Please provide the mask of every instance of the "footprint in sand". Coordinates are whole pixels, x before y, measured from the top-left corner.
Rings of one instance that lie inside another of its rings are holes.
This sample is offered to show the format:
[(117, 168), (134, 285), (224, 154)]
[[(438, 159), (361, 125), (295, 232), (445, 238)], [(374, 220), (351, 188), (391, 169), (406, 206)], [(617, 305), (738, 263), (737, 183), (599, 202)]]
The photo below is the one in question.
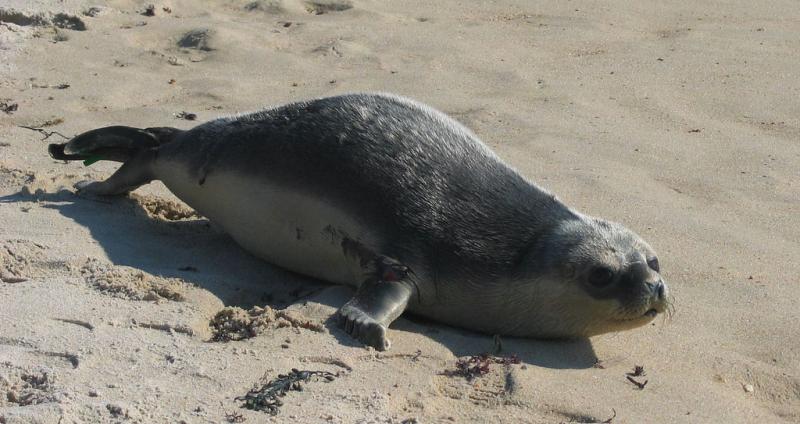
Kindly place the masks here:
[(27, 406), (58, 401), (54, 379), (54, 372), (50, 369), (43, 367), (33, 370), (23, 368), (12, 365), (7, 362), (0, 364), (0, 393), (4, 393), (0, 398), (0, 407), (15, 406)]
[(177, 46), (184, 49), (190, 49), (208, 52), (214, 50), (211, 46), (211, 41), (213, 33), (210, 29), (193, 29), (183, 34), (177, 42)]
[(787, 373), (778, 366), (765, 362), (734, 359), (726, 359), (718, 358), (713, 368), (716, 372), (713, 380), (728, 387), (733, 391), (745, 394), (765, 402), (771, 402), (778, 410), (800, 399), (800, 378)]
[(149, 195), (141, 195), (133, 193), (129, 196), (136, 201), (144, 210), (149, 218), (167, 221), (177, 221), (203, 218), (198, 213), (191, 208), (181, 203)]
[(53, 14), (45, 13), (26, 13), (14, 9), (0, 8), (0, 21), (11, 23), (21, 26), (54, 26), (58, 28), (79, 31), (84, 31), (87, 29), (85, 24), (79, 17), (63, 13), (57, 13)]
[(271, 14), (279, 14), (287, 12), (282, 1), (278, 0), (257, 0), (246, 4), (243, 9), (249, 12), (263, 12)]
[(6, 240), (0, 246), (0, 281), (11, 284), (24, 282), (31, 278), (42, 276), (41, 268), (46, 267), (48, 262), (44, 253), (46, 247), (28, 240)]
[(655, 35), (660, 39), (673, 39), (685, 37), (690, 34), (691, 30), (690, 28), (676, 28), (672, 29), (664, 29), (655, 31)]
[(352, 2), (345, 0), (308, 0), (304, 2), (307, 12), (319, 15), (334, 12), (342, 12), (353, 8)]
[(0, 188), (17, 190), (25, 185), (34, 181), (35, 177), (34, 173), (20, 169), (8, 167), (0, 164)]
[(174, 301), (182, 301), (186, 300), (185, 292), (192, 286), (178, 278), (166, 278), (153, 275), (133, 268), (103, 263), (95, 259), (91, 259), (82, 267), (81, 272), (86, 282), (100, 292), (115, 297), (132, 300), (155, 301), (169, 300)]
[(46, 26), (50, 22), (46, 15), (42, 13), (30, 14), (12, 9), (0, 8), (0, 21), (21, 26)]
[[(434, 391), (443, 396), (454, 399), (467, 399), (474, 404), (486, 406), (499, 406), (512, 398), (517, 390), (518, 378), (517, 374), (518, 362), (500, 363), (491, 359), (468, 364), (470, 368), (475, 367), (481, 369), (474, 374), (470, 373), (467, 379), (462, 374), (464, 370), (447, 370), (434, 377)], [(467, 358), (462, 358), (460, 362), (464, 362)]]
[(317, 15), (347, 11), (353, 8), (353, 3), (348, 0), (256, 0), (248, 3), (243, 7), (245, 11), (252, 12), (263, 12), (271, 14), (300, 13), (309, 13)]

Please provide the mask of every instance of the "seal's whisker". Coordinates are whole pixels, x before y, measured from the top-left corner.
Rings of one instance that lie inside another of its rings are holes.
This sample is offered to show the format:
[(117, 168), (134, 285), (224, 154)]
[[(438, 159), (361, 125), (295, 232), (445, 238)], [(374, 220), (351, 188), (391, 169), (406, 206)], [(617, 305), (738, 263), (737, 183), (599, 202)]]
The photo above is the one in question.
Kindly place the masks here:
[(671, 296), (667, 298), (666, 308), (666, 312), (664, 315), (664, 321), (665, 323), (670, 322), (672, 321), (674, 317), (676, 312), (676, 308), (674, 302), (674, 298), (675, 297)]

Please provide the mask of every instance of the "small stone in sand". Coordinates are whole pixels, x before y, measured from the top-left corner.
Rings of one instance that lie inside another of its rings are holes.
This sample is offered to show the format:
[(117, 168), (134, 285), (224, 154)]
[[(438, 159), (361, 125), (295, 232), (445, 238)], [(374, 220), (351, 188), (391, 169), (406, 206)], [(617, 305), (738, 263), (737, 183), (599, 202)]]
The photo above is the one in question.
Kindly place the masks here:
[(110, 8), (102, 6), (92, 6), (82, 12), (83, 15), (89, 17), (96, 17), (103, 14), (107, 12)]
[(114, 418), (132, 418), (132, 412), (130, 408), (126, 405), (121, 403), (110, 403), (106, 405), (106, 408), (109, 412)]
[(0, 273), (0, 281), (1, 281), (5, 283), (12, 284), (24, 282), (28, 281), (28, 279), (24, 277), (21, 277), (4, 274)]
[(61, 32), (56, 32), (56, 33), (53, 37), (53, 42), (62, 42), (67, 41), (70, 39), (69, 38), (65, 33)]

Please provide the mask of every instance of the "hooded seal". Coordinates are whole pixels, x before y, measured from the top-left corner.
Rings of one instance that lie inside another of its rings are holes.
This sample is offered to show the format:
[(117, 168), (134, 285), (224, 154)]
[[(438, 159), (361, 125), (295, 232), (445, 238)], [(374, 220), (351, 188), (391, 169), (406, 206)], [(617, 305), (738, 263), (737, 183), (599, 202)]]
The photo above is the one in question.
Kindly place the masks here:
[(387, 326), (406, 310), (451, 325), (491, 334), (546, 338), (584, 337), (642, 326), (667, 309), (668, 294), (655, 251), (637, 235), (621, 225), (575, 211), (504, 163), (468, 129), (443, 113), (409, 99), (383, 94), (350, 94), (293, 103), (249, 114), (212, 120), (187, 131), (170, 128), (105, 127), (81, 134), (67, 143), (49, 145), (50, 154), (58, 160), (117, 160), (124, 164), (106, 181), (78, 183), (79, 191), (96, 195), (121, 195), (153, 180), (161, 180), (174, 194), (228, 232), (242, 247), (269, 262), (309, 276), (356, 287), (355, 295), (337, 311), (341, 325), (353, 337), (380, 350), (388, 348)]

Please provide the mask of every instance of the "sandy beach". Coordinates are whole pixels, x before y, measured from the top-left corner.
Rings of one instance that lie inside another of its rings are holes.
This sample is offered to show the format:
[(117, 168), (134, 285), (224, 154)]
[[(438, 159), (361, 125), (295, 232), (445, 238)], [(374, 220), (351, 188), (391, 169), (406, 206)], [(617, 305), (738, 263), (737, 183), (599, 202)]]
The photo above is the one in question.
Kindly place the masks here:
[[(795, 1), (489, 1), (268, 0), (164, 1), (1, 0), (0, 5), (0, 423), (221, 423), (230, 422), (367, 423), (788, 423), (800, 421), (800, 83), (800, 9)], [(427, 103), (463, 122), (514, 168), (579, 211), (624, 223), (655, 247), (673, 297), (674, 315), (638, 329), (570, 342), (504, 338), (498, 357), (520, 359), (489, 363), (487, 374), (468, 379), (456, 372), (459, 361), (498, 349), (494, 338), (404, 315), (389, 328), (393, 349), (381, 353), (351, 340), (330, 318), (354, 291), (298, 275), (258, 260), (156, 181), (123, 198), (101, 199), (77, 196), (72, 185), (81, 180), (107, 178), (119, 165), (102, 161), (89, 167), (50, 159), (46, 147), (94, 128), (111, 125), (191, 127), (209, 120), (293, 101), (356, 91), (392, 92)], [(293, 370), (325, 371), (285, 394), (276, 415), (244, 408), (248, 391)]]

